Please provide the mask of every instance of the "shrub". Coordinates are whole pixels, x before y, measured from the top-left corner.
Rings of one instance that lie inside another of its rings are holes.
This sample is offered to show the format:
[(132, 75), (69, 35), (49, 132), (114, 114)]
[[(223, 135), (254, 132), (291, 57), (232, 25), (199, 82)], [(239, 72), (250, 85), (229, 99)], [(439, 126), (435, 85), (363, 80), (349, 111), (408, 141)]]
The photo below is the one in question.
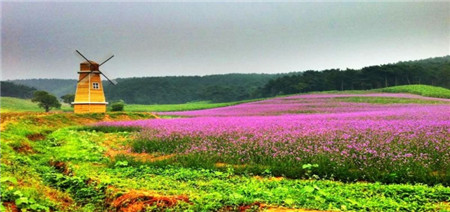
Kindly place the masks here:
[(111, 106), (111, 111), (124, 111), (125, 102), (122, 100), (121, 100), (114, 102)]

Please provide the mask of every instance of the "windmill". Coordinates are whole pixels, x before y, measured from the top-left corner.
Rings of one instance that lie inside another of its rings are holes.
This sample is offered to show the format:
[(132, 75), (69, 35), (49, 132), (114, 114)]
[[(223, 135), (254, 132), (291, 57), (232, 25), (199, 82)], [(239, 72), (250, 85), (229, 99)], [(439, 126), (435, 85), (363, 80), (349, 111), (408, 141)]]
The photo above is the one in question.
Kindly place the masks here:
[(86, 113), (93, 112), (102, 113), (106, 112), (106, 105), (109, 103), (105, 101), (104, 91), (100, 75), (102, 75), (112, 84), (116, 86), (117, 82), (109, 78), (101, 71), (100, 71), (99, 67), (111, 59), (114, 55), (111, 56), (103, 62), (99, 64), (94, 61), (88, 59), (82, 54), (76, 49), (76, 53), (84, 59), (85, 61), (80, 64), (79, 78), (76, 91), (74, 102), (71, 103), (74, 107), (74, 113)]

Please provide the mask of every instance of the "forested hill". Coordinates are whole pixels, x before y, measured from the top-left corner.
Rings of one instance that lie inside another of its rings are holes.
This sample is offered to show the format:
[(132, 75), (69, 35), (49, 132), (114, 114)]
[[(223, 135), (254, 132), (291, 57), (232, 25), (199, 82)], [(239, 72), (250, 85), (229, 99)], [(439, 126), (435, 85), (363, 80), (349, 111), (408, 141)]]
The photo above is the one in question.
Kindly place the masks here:
[(336, 69), (332, 69), (320, 71), (314, 71), (312, 70), (284, 76), (271, 80), (264, 86), (260, 92), (261, 95), (266, 97), (284, 94), (290, 94), (314, 91), (345, 90), (363, 90), (380, 88), (399, 85), (418, 84), (423, 84), (450, 88), (450, 55), (443, 57), (439, 57), (413, 61), (400, 62), (393, 64), (370, 66), (357, 70), (351, 69), (342, 70)]
[[(113, 86), (108, 82), (104, 81), (105, 96), (109, 102), (122, 99), (127, 103), (140, 104), (156, 104), (183, 103), (193, 101), (209, 100), (216, 102), (224, 102), (254, 98), (260, 95), (259, 90), (270, 80), (284, 75), (280, 74), (225, 74), (224, 75), (190, 76), (145, 77), (137, 78), (129, 78), (117, 79), (119, 85)], [(56, 79), (29, 79), (25, 80), (13, 80), (14, 83), (34, 87), (39, 90), (45, 90), (59, 97), (69, 93), (75, 93), (76, 87), (76, 80)]]
[(0, 96), (5, 97), (14, 97), (26, 99), (28, 98), (32, 98), (34, 91), (36, 91), (36, 89), (35, 88), (23, 85), (16, 84), (11, 82), (3, 81), (0, 82), (1, 87), (0, 92)]
[[(285, 74), (232, 74), (201, 76), (177, 76), (130, 78), (116, 79), (120, 83), (114, 87), (104, 80), (105, 94), (109, 102), (121, 99), (130, 104), (159, 104), (182, 103), (194, 101), (209, 100), (215, 102), (223, 102), (273, 96), (283, 94), (289, 94), (313, 91), (369, 89), (399, 85), (416, 84), (424, 84), (450, 88), (450, 56), (413, 61), (399, 62), (398, 63), (364, 67), (360, 69), (349, 69), (343, 70), (333, 69), (318, 71), (312, 70), (301, 72), (293, 72)], [(29, 80), (15, 80), (11, 82), (33, 87), (39, 90), (45, 90), (54, 94), (58, 97), (71, 93), (75, 93), (76, 85), (76, 80), (48, 79), (31, 79)]]
[(113, 100), (121, 99), (128, 103), (145, 104), (152, 104), (156, 103), (160, 104), (169, 103), (183, 103), (192, 101), (209, 100), (216, 102), (226, 102), (254, 98), (259, 96), (259, 89), (263, 86), (270, 80), (275, 78), (281, 75), (261, 74), (228, 74), (224, 75), (194, 76), (166, 77), (154, 77), (118, 79), (119, 84), (116, 86), (106, 84), (105, 89), (105, 94), (108, 99)]
[(23, 85), (35, 88), (38, 90), (44, 90), (53, 94), (54, 95), (59, 98), (60, 97), (66, 94), (71, 94), (75, 93), (76, 89), (77, 80), (73, 79), (74, 80), (68, 79), (27, 79), (23, 80), (15, 80), (9, 81), (16, 84)]

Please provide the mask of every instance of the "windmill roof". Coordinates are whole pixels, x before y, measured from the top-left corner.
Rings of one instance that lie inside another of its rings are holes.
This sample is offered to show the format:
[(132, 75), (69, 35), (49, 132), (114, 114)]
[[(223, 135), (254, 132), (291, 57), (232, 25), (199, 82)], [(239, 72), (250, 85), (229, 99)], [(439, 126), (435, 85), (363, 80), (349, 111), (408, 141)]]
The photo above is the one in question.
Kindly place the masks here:
[[(99, 64), (94, 61), (90, 60), (90, 63), (93, 64), (97, 64), (97, 65)], [(85, 61), (80, 64), (90, 64), (86, 61)]]

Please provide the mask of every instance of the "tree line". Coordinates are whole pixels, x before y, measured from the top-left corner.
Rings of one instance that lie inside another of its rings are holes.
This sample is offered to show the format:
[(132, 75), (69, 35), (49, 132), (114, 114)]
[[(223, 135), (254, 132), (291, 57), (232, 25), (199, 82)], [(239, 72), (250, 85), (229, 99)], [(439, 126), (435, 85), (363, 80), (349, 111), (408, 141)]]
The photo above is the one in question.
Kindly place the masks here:
[(35, 88), (24, 85), (18, 84), (11, 82), (5, 81), (1, 81), (0, 83), (1, 85), (0, 94), (3, 98), (4, 96), (11, 97), (15, 97), (24, 99), (28, 99), (33, 97), (33, 93), (37, 90)]
[[(111, 85), (107, 82), (103, 82), (106, 99), (110, 102), (122, 100), (129, 104), (171, 104), (198, 101), (227, 102), (279, 95), (316, 91), (339, 90), (362, 90), (379, 88), (391, 86), (413, 84), (424, 84), (450, 88), (450, 56), (446, 56), (414, 61), (410, 61), (365, 67), (361, 69), (329, 69), (320, 71), (316, 70), (310, 70), (302, 72), (295, 72), (280, 74), (231, 74), (200, 76), (178, 76), (130, 78), (116, 79), (120, 83), (116, 86)], [(21, 98), (30, 98), (36, 89), (47, 91), (63, 99), (68, 98), (65, 94), (75, 94), (76, 80), (48, 79), (31, 79), (1, 82), (1, 96), (13, 96)]]
[(352, 69), (341, 70), (339, 69), (331, 69), (320, 71), (311, 70), (283, 76), (271, 80), (260, 89), (260, 95), (266, 97), (284, 94), (290, 94), (317, 91), (342, 90), (363, 90), (380, 88), (392, 86), (414, 84), (423, 84), (450, 88), (450, 56), (441, 57), (415, 61), (401, 62), (393, 64), (370, 66), (358, 70)]
[(147, 77), (137, 78), (117, 79), (119, 85), (115, 86), (105, 83), (104, 85), (105, 95), (108, 101), (112, 101), (123, 100), (127, 103), (140, 104), (168, 104), (183, 103), (197, 101), (228, 102), (255, 98), (260, 96), (259, 89), (263, 86), (270, 80), (275, 78), (280, 75), (270, 74), (226, 74), (224, 75), (194, 76)]

